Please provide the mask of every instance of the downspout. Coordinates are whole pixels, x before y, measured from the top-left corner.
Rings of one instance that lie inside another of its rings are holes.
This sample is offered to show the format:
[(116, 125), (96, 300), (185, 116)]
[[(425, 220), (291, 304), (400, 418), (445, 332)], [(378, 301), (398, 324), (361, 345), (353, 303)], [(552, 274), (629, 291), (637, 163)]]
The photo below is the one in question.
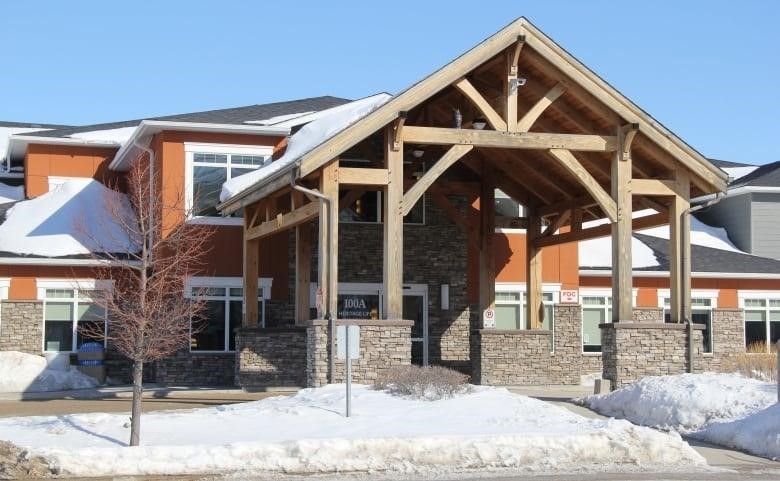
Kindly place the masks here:
[[(335, 350), (336, 338), (334, 313), (327, 311), (327, 317), (329, 329), (329, 346), (330, 350), (329, 359), (329, 383), (335, 382)], [(330, 204), (333, 200), (320, 192), (301, 186), (296, 183), (296, 179), (295, 168), (291, 172), (290, 185), (292, 189), (317, 198), (323, 212), (322, 206), (323, 202), (328, 208), (324, 209), (326, 216), (330, 216)], [(326, 249), (323, 251), (329, 253), (331, 250), (330, 242), (332, 230), (334, 226), (333, 219), (327, 217), (326, 221), (328, 232)], [(329, 287), (331, 278), (332, 273), (328, 268), (326, 282)], [(330, 306), (330, 298), (335, 294), (328, 289), (328, 296), (326, 306)], [(324, 266), (325, 259), (321, 260)], [(296, 168), (300, 166), (296, 162)], [(324, 298), (322, 302), (326, 302)]]
[[(681, 222), (681, 245), (680, 249), (681, 257), (680, 261), (682, 265), (681, 267), (686, 265), (686, 260), (685, 255), (686, 251), (685, 246), (689, 245), (690, 223), (690, 216), (692, 213), (714, 205), (722, 199), (724, 194), (719, 192), (715, 198), (703, 203), (689, 208), (683, 211)], [(687, 296), (681, 296), (680, 303), (681, 309), (681, 313), (687, 325), (688, 339), (688, 372), (693, 374), (694, 368), (694, 361), (693, 324), (692, 320), (687, 315)]]
[[(154, 193), (154, 167), (155, 155), (153, 150), (148, 147), (141, 144), (136, 140), (132, 144), (149, 155), (149, 193), (150, 201), (153, 197)], [(148, 240), (150, 260), (151, 260), (152, 252), (151, 248), (153, 244), (154, 227), (154, 209), (150, 207), (148, 223), (149, 227)]]

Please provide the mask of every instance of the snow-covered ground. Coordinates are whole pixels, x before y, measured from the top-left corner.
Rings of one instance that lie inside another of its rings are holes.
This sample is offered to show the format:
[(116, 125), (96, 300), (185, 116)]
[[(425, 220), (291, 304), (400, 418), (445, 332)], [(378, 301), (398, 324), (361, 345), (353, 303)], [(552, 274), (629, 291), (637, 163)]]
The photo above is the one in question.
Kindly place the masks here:
[(476, 387), (471, 393), (436, 401), (403, 399), (359, 385), (353, 387), (353, 417), (344, 418), (344, 385), (335, 385), (302, 391), (295, 396), (271, 398), (251, 403), (194, 410), (144, 414), (142, 420), (141, 447), (126, 448), (129, 432), (127, 414), (83, 414), (66, 416), (9, 418), (0, 420), (0, 437), (48, 458), (61, 472), (76, 476), (250, 472), (318, 473), (359, 471), (432, 472), (453, 469), (491, 468), (517, 468), (534, 472), (638, 469), (671, 469), (705, 465), (704, 459), (674, 433), (668, 434), (616, 420), (588, 419), (557, 406), (496, 388)]
[(736, 374), (706, 373), (648, 377), (608, 394), (589, 396), (582, 400), (585, 405), (602, 414), (628, 420), (634, 423), (678, 432), (705, 441), (750, 452), (759, 455), (776, 459), (780, 458), (780, 404), (776, 404), (777, 398), (776, 385), (742, 377)]
[(13, 351), (0, 351), (0, 392), (9, 392), (13, 393), (55, 391), (90, 388), (98, 386), (98, 382), (94, 379), (79, 372), (75, 367), (63, 366), (49, 366), (46, 359), (39, 356)]

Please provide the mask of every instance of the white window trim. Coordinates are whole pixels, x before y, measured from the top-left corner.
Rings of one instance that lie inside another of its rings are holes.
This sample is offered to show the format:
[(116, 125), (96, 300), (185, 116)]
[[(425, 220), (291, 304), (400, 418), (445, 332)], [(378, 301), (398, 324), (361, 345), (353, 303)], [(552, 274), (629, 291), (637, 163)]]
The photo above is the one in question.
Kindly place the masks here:
[[(762, 310), (767, 314), (767, 318), (765, 321), (766, 337), (766, 343), (767, 347), (771, 347), (770, 336), (770, 326), (769, 311), (773, 309), (768, 302), (766, 306), (762, 308), (753, 307), (747, 308), (745, 306), (745, 299), (780, 300), (780, 292), (776, 291), (750, 290), (738, 290), (738, 305), (743, 311), (750, 310)], [(743, 335), (743, 346), (747, 347), (745, 319), (743, 321), (742, 331)]]
[[(207, 152), (207, 153), (230, 154), (259, 155), (265, 155), (269, 157), (273, 155), (273, 146), (234, 144), (219, 144), (184, 142), (185, 156), (185, 208), (187, 212), (191, 212), (193, 205), (193, 154)], [(231, 226), (243, 226), (243, 218), (231, 217), (193, 216), (186, 221), (192, 224)]]
[[(41, 350), (44, 352), (72, 353), (77, 351), (70, 350), (56, 351), (46, 351), (45, 328), (46, 320), (45, 316), (46, 294), (46, 289), (62, 289), (85, 290), (99, 290), (108, 293), (112, 292), (114, 283), (112, 280), (78, 279), (36, 279), (37, 298), (44, 303), (43, 307), (44, 311), (41, 321), (42, 325)], [(108, 323), (107, 312), (104, 325), (104, 334), (107, 334)], [(73, 303), (78, 303), (79, 297), (77, 296), (72, 299)], [(103, 342), (104, 348), (106, 344), (105, 337)], [(73, 341), (75, 342), (75, 336)]]
[(0, 299), (4, 299), (2, 300), (8, 299), (8, 295), (10, 286), (10, 278), (0, 278)]
[[(495, 292), (520, 292), (520, 300), (511, 302), (506, 304), (516, 304), (520, 306), (520, 314), (524, 325), (526, 318), (526, 304), (523, 300), (523, 294), (527, 294), (527, 283), (522, 283), (495, 282)], [(543, 304), (553, 306), (560, 302), (561, 283), (542, 283), (542, 293), (552, 293), (553, 297), (552, 301), (546, 304), (542, 298)], [(554, 328), (555, 324), (554, 309), (553, 310), (553, 318), (550, 323), (554, 327), (551, 331), (551, 352), (554, 352)], [(524, 327), (517, 330), (529, 330)], [(497, 305), (502, 303), (496, 300)]]
[[(710, 336), (711, 352), (703, 352), (703, 354), (711, 356), (715, 351), (716, 342), (714, 320), (712, 314), (712, 310), (718, 308), (718, 302), (719, 290), (691, 290), (690, 298), (709, 299), (710, 303), (709, 309), (710, 311)], [(665, 308), (665, 298), (671, 298), (670, 289), (657, 289), (658, 301), (658, 305), (663, 311)], [(702, 310), (702, 306), (689, 306), (689, 309), (693, 310), (697, 309)], [(743, 327), (743, 345), (744, 343), (744, 325)]]
[[(593, 297), (612, 297), (613, 292), (612, 288), (579, 288), (579, 298), (581, 304), (581, 300), (583, 296)], [(632, 308), (636, 307), (637, 303), (637, 299), (639, 288), (632, 288)], [(611, 322), (611, 318), (610, 320), (607, 322)]]

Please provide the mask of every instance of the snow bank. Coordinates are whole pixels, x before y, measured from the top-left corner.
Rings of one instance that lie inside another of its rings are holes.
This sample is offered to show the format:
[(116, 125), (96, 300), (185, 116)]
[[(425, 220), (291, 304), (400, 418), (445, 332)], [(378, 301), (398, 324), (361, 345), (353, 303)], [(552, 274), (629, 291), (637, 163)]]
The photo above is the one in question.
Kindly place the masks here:
[(112, 212), (112, 206), (116, 206), (123, 222), (133, 222), (133, 212), (125, 196), (104, 186), (93, 179), (79, 179), (66, 182), (57, 188), (37, 198), (17, 203), (6, 212), (6, 220), (0, 227), (0, 251), (11, 252), (16, 254), (55, 257), (70, 255), (88, 254), (92, 252), (111, 252), (116, 253), (135, 252), (138, 244), (133, 241)]
[(67, 416), (0, 419), (0, 436), (49, 459), (62, 473), (73, 476), (157, 475), (272, 471), (290, 473), (314, 473), (377, 470), (415, 472), (428, 470), (511, 467), (534, 471), (589, 470), (640, 466), (644, 468), (702, 465), (705, 461), (679, 437), (615, 420), (588, 419), (559, 407), (496, 388), (476, 387), (472, 393), (438, 401), (408, 400), (358, 385), (353, 387), (353, 417), (344, 418), (344, 385), (334, 385), (323, 388), (303, 390), (297, 396), (273, 398), (251, 403), (194, 410), (145, 414), (140, 448), (125, 448), (129, 433), (126, 414), (83, 414)]
[(96, 380), (79, 372), (74, 366), (65, 370), (47, 369), (47, 361), (43, 357), (14, 351), (0, 351), (0, 392), (36, 392), (91, 388), (99, 385)]
[(306, 125), (289, 138), (287, 147), (283, 156), (264, 167), (229, 180), (223, 184), (219, 201), (224, 202), (262, 180), (287, 167), (307, 153), (339, 132), (367, 115), (388, 101), (392, 97), (387, 94), (379, 94), (319, 112), (321, 116)]
[(776, 385), (742, 377), (736, 374), (706, 373), (648, 377), (608, 394), (589, 396), (582, 400), (585, 405), (602, 414), (631, 421), (637, 424), (680, 432), (702, 440), (734, 447), (765, 456), (780, 457), (780, 412), (775, 404), (776, 398)]
[(18, 201), (24, 198), (24, 186), (11, 186), (7, 184), (0, 182), (0, 204)]
[(68, 136), (75, 139), (79, 139), (91, 142), (114, 143), (119, 145), (123, 144), (132, 136), (136, 129), (136, 125), (131, 127), (126, 127), (74, 133)]

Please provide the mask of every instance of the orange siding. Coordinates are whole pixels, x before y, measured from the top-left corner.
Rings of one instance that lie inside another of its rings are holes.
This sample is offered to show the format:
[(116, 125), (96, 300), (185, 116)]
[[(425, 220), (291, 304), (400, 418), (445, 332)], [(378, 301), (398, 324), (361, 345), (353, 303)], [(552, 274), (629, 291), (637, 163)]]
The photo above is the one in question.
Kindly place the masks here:
[[(526, 260), (526, 234), (509, 234), (497, 233), (494, 237), (495, 246), (496, 278), (496, 282), (517, 282), (522, 283), (526, 282), (525, 264)], [(543, 282), (560, 283), (563, 289), (575, 289), (579, 286), (577, 257), (579, 248), (575, 242), (563, 245), (549, 247), (542, 249), (542, 276)]]
[(111, 183), (118, 177), (106, 168), (116, 152), (115, 148), (103, 148), (83, 146), (39, 145), (34, 144), (28, 146), (25, 158), (25, 191), (28, 198), (36, 197), (48, 192), (48, 176), (93, 178), (107, 184)]
[(38, 298), (36, 282), (36, 278), (66, 279), (85, 278), (95, 278), (95, 272), (89, 268), (79, 267), (39, 266), (14, 266), (4, 265), (0, 267), (0, 277), (10, 277), (9, 300), (34, 300)]

